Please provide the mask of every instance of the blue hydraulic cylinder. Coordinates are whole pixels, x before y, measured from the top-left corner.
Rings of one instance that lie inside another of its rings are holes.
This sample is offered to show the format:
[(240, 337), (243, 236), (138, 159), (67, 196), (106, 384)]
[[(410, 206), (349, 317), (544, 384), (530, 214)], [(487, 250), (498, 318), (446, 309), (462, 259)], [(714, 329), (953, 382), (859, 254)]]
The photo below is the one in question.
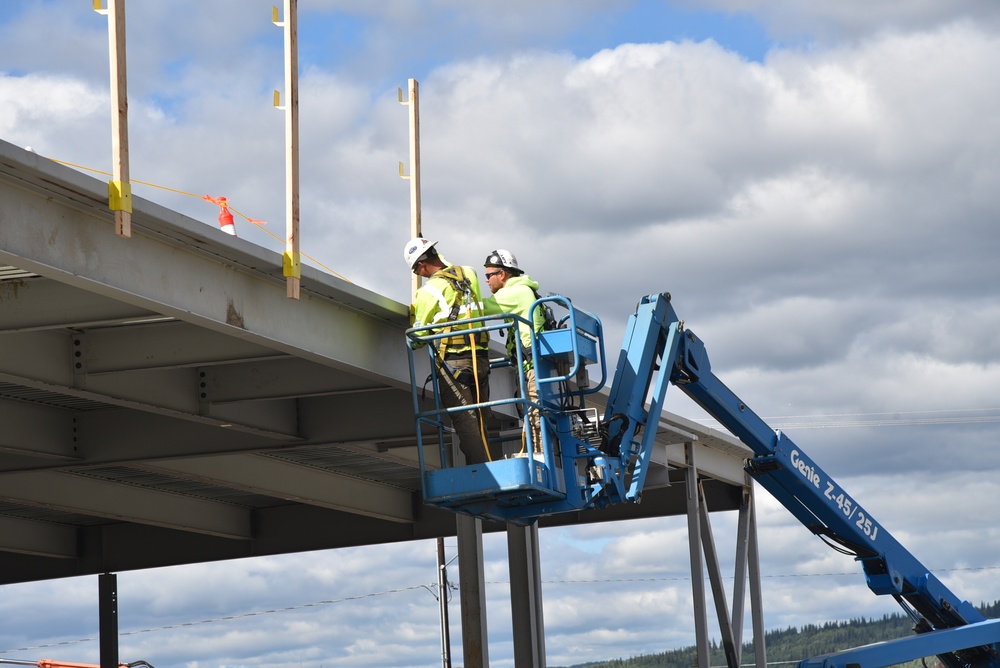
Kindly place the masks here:
[[(676, 356), (680, 340), (680, 324), (670, 304), (669, 294), (643, 296), (627, 325), (603, 421), (608, 427), (609, 441), (613, 444), (612, 455), (618, 453), (622, 469), (632, 468), (629, 487), (624, 497), (633, 502), (639, 499), (643, 488), (666, 393), (671, 377), (669, 364), (659, 365), (660, 360), (671, 360)], [(645, 402), (652, 388), (652, 395), (648, 410)]]

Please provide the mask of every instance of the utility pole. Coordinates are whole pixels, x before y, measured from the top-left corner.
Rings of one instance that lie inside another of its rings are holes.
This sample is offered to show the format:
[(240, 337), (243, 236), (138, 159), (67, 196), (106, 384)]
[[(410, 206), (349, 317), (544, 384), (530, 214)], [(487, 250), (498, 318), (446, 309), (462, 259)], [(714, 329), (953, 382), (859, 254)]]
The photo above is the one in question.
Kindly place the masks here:
[(442, 657), (442, 668), (451, 668), (449, 620), (448, 613), (448, 601), (447, 597), (448, 591), (447, 566), (445, 560), (444, 541), (443, 537), (438, 537), (437, 542), (438, 572), (438, 597), (440, 614)]

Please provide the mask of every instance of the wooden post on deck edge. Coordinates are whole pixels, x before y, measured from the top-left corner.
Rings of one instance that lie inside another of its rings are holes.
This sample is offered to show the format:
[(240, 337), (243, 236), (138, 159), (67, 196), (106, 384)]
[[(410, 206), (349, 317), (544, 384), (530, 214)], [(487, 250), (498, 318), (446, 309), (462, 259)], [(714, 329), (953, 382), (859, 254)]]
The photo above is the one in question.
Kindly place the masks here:
[(109, 182), (109, 209), (114, 212), (116, 234), (125, 237), (131, 237), (131, 224), (132, 202), (129, 172), (127, 81), (126, 58), (125, 0), (109, 0), (107, 11), (100, 8), (100, 0), (95, 0), (94, 9), (100, 13), (109, 14), (109, 49), (111, 100), (112, 158), (112, 178)]
[[(410, 184), (411, 222), (410, 238), (422, 237), (420, 186), (419, 108), (418, 82), (414, 79), (408, 79), (408, 101), (403, 101), (401, 89), (399, 95), (399, 102), (409, 106), (409, 139), (410, 169), (408, 177), (404, 173), (400, 162), (400, 176), (409, 180)], [(414, 275), (412, 281), (412, 289), (414, 293), (421, 286), (421, 277)]]
[(283, 274), (286, 278), (287, 298), (299, 299), (301, 271), (299, 227), (300, 208), (299, 203), (299, 154), (298, 121), (299, 102), (298, 96), (297, 31), (297, 0), (284, 0), (284, 42), (285, 58), (286, 166), (286, 247), (283, 257)]

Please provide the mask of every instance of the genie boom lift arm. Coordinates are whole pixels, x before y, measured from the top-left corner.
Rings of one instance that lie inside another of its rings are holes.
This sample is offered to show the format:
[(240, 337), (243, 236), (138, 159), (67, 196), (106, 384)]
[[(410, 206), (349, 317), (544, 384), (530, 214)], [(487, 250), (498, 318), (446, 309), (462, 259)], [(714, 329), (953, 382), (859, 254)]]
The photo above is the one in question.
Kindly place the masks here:
[[(837, 550), (855, 557), (862, 565), (869, 588), (877, 595), (892, 595), (914, 623), (915, 636), (803, 661), (800, 668), (854, 668), (891, 665), (936, 654), (947, 668), (1000, 668), (1000, 620), (988, 620), (968, 602), (958, 598), (788, 437), (771, 428), (713, 374), (705, 345), (677, 318), (667, 293), (643, 297), (629, 320), (603, 417), (586, 407), (586, 397), (604, 386), (603, 334), (597, 317), (577, 309), (564, 297), (544, 298), (557, 301), (570, 312), (559, 330), (540, 332), (530, 351), (540, 393), (537, 405), (525, 399), (522, 352), (510, 363), (519, 370), (521, 397), (486, 404), (519, 403), (522, 413), (537, 409), (542, 417), (542, 457), (517, 456), (475, 466), (458, 466), (424, 471), (424, 501), (483, 518), (525, 524), (547, 515), (640, 500), (668, 385), (678, 387), (754, 452), (745, 469), (807, 528)], [(435, 410), (420, 412), (414, 383), (419, 438), (422, 423), (435, 425), (441, 437), (441, 461), (446, 461), (441, 415), (447, 412), (435, 398)], [(580, 370), (600, 361), (602, 381), (592, 388)], [(411, 340), (433, 339), (433, 333), (409, 330)], [(483, 322), (491, 330), (505, 327)], [(518, 319), (508, 315), (506, 327)]]

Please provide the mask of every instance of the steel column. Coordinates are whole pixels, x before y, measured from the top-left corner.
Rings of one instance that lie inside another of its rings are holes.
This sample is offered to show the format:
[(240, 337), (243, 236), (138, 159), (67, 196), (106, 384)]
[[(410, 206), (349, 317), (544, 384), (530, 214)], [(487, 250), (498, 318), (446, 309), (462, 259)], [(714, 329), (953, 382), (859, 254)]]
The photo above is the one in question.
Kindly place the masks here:
[(465, 668), (489, 668), (484, 569), (482, 539), (482, 524), (480, 519), (460, 514), (455, 517), (458, 542), (459, 586), (461, 607), (463, 652)]
[(100, 664), (101, 668), (118, 668), (119, 664), (118, 629), (118, 610), (117, 575), (112, 573), (99, 574), (99, 636)]
[(763, 619), (762, 596), (758, 543), (756, 519), (756, 508), (754, 490), (752, 478), (747, 474), (746, 478), (745, 497), (748, 507), (748, 570), (755, 659), (755, 668), (766, 668), (767, 662), (765, 640), (765, 631)]
[(699, 517), (700, 496), (698, 486), (698, 477), (695, 458), (695, 449), (693, 441), (684, 444), (686, 466), (685, 473), (685, 485), (687, 497), (687, 516), (692, 589), (697, 655), (697, 668), (709, 668), (710, 664), (706, 601), (701, 550), (701, 528)]
[(526, 527), (507, 524), (508, 557), (511, 589), (511, 602), (514, 650), (514, 665), (520, 668), (546, 668), (545, 654), (544, 627), (538, 534), (537, 524)]
[(698, 486), (699, 502), (699, 515), (702, 526), (702, 533), (701, 537), (707, 570), (712, 588), (718, 622), (722, 639), (722, 644), (729, 668), (739, 668), (739, 650), (736, 645), (731, 619), (729, 613), (716, 549), (703, 488), (699, 480)]

